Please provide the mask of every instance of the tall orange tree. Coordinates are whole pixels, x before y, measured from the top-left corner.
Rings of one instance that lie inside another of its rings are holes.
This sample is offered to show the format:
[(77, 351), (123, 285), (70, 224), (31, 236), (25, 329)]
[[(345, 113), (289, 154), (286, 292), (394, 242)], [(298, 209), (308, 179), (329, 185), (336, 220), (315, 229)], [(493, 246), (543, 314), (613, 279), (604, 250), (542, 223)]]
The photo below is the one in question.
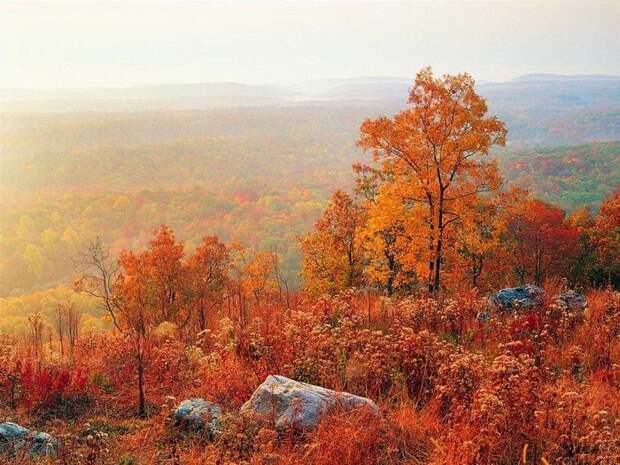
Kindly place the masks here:
[(496, 164), (487, 158), (490, 148), (496, 144), (504, 146), (507, 132), (503, 123), (494, 117), (488, 117), (486, 101), (475, 92), (475, 82), (468, 74), (448, 75), (436, 79), (429, 67), (418, 72), (408, 100), (410, 107), (391, 118), (385, 117), (364, 121), (361, 127), (360, 147), (373, 152), (374, 160), (379, 163), (387, 178), (403, 186), (402, 201), (408, 205), (418, 204), (424, 212), (425, 228), (424, 234), (428, 242), (427, 273), (428, 290), (432, 292), (440, 290), (444, 242), (447, 227), (460, 221), (463, 207), (475, 201), (479, 195), (498, 189), (500, 180)]

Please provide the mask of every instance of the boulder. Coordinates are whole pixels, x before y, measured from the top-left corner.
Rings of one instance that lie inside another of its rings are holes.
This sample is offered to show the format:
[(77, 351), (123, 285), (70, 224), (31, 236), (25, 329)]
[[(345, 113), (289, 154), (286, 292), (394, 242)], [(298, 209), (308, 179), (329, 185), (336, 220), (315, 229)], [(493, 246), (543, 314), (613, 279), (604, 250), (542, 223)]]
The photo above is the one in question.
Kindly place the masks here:
[[(488, 300), (490, 309), (505, 311), (511, 311), (517, 309), (530, 309), (540, 306), (543, 302), (544, 290), (539, 287), (532, 285), (526, 285), (522, 287), (506, 288), (501, 290), (489, 296)], [(583, 311), (587, 305), (587, 300), (584, 295), (573, 290), (569, 290), (556, 295), (553, 300), (556, 304), (565, 309)], [(481, 312), (481, 316), (486, 316), (488, 312)]]
[(59, 445), (57, 440), (47, 433), (41, 432), (33, 432), (15, 423), (10, 422), (0, 423), (0, 454), (4, 455), (15, 456), (19, 450), (26, 447), (30, 447), (29, 454), (31, 458), (42, 456), (55, 456)]
[(221, 419), (222, 413), (221, 408), (217, 405), (201, 398), (191, 398), (180, 403), (174, 412), (176, 426), (186, 429), (195, 430), (199, 430), (203, 429), (211, 433), (218, 431), (221, 427)]
[(241, 412), (272, 418), (277, 428), (282, 429), (294, 428), (299, 431), (305, 432), (315, 430), (322, 418), (338, 408), (348, 411), (364, 408), (369, 409), (374, 415), (379, 416), (379, 408), (372, 400), (344, 392), (338, 392), (318, 386), (296, 381), (283, 376), (275, 375), (269, 375), (266, 379), (256, 390), (251, 397), (241, 408)]
[(587, 300), (584, 295), (573, 290), (569, 290), (558, 295), (554, 299), (557, 304), (565, 309), (572, 310), (583, 311), (587, 306)]
[(542, 288), (529, 284), (522, 287), (505, 288), (489, 296), (488, 300), (491, 307), (503, 311), (510, 311), (518, 309), (527, 309), (534, 308), (541, 305), (544, 292)]
[(14, 455), (17, 451), (26, 445), (30, 435), (30, 431), (27, 429), (15, 423), (9, 422), (0, 423), (0, 453), (5, 454)]
[(55, 456), (58, 449), (58, 440), (54, 438), (47, 433), (43, 432), (36, 432), (32, 435), (33, 440), (30, 452), (30, 456)]

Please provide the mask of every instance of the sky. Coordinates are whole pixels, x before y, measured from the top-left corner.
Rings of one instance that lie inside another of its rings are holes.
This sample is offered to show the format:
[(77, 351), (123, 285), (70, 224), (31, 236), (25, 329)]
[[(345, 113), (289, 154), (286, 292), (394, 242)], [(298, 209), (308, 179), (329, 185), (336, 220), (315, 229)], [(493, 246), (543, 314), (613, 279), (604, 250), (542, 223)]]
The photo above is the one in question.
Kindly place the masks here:
[(543, 72), (566, 74), (620, 74), (620, 0), (563, 0), (358, 2), (352, 1), (223, 1), (215, 2), (180, 0), (0, 0), (0, 88), (65, 88), (208, 82), (234, 82), (268, 84), (298, 83), (307, 80), (372, 76), (412, 76), (423, 66), (431, 65), (437, 73), (467, 71), (483, 82), (507, 80), (522, 74)]

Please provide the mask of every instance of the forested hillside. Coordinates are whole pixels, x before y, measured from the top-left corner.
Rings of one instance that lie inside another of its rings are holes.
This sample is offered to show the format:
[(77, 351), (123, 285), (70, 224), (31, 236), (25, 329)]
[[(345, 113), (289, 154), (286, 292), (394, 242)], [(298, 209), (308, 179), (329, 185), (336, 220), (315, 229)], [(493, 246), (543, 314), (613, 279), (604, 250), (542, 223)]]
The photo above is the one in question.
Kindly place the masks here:
[[(509, 127), (489, 111), (469, 74), (435, 77), (430, 67), (418, 72), (407, 108), (391, 116), (369, 113), (352, 130), (352, 113), (321, 108), (217, 110), (201, 113), (26, 116), (13, 119), (4, 131), (3, 159), (13, 175), (2, 174), (2, 292), (14, 295), (0, 298), (0, 463), (23, 465), (427, 465), (616, 465), (620, 456), (620, 191), (618, 181), (618, 142), (519, 150), (506, 146)], [(569, 211), (542, 199), (559, 199)]]
[(355, 149), (355, 137), (360, 119), (367, 113), (378, 114), (378, 109), (362, 106), (337, 108), (323, 107), (286, 108), (276, 107), (175, 112), (91, 114), (4, 115), (1, 132), (2, 188), (23, 192), (35, 190), (53, 191), (70, 189), (82, 191), (139, 191), (145, 189), (186, 189), (201, 185), (241, 186), (262, 181), (280, 181), (303, 185), (309, 181), (316, 187), (333, 186), (344, 180), (343, 174), (350, 178), (350, 167)]
[(361, 118), (362, 108), (333, 111), (327, 108), (287, 109), (275, 108), (194, 112), (135, 114), (84, 114), (5, 117), (7, 124), (3, 126), (1, 186), (2, 272), (2, 295), (17, 294), (62, 282), (74, 272), (71, 260), (77, 251), (98, 234), (114, 250), (142, 245), (161, 223), (171, 224), (191, 249), (205, 234), (217, 234), (228, 242), (236, 240), (255, 249), (277, 251), (293, 286), (298, 283), (299, 255), (295, 239), (311, 226), (325, 204), (331, 190), (344, 185), (352, 185), (351, 163), (355, 160), (355, 118)]
[(544, 147), (520, 151), (505, 151), (499, 157), (503, 173), (510, 184), (526, 188), (538, 197), (569, 210), (585, 206), (595, 209), (599, 207), (602, 199), (611, 193), (614, 186), (620, 183), (620, 142), (597, 142), (585, 145)]
[[(291, 107), (238, 108), (167, 112), (127, 113), (3, 114), (0, 129), (0, 148), (2, 167), (0, 171), (1, 295), (17, 295), (66, 282), (74, 272), (72, 258), (89, 240), (99, 235), (113, 250), (140, 247), (161, 223), (171, 225), (190, 250), (206, 234), (215, 234), (227, 241), (237, 241), (257, 250), (277, 250), (282, 260), (282, 266), (293, 286), (299, 285), (300, 255), (296, 239), (310, 228), (334, 189), (353, 185), (352, 162), (368, 159), (355, 144), (361, 119), (388, 111), (384, 105), (366, 103), (358, 105), (319, 105)], [(619, 181), (619, 146), (618, 142), (522, 150), (510, 145), (496, 153), (508, 185), (513, 184), (530, 188), (534, 194), (570, 210), (585, 205), (595, 209)]]

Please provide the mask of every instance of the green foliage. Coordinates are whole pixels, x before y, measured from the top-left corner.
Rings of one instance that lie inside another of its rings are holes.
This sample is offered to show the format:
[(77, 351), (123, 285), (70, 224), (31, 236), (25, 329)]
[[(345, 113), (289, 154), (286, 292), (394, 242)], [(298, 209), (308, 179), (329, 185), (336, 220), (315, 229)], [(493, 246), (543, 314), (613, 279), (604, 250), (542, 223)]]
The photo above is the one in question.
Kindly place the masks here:
[(570, 210), (585, 206), (599, 207), (603, 199), (611, 194), (620, 181), (620, 142), (598, 142), (576, 146), (545, 147), (523, 151), (509, 152), (502, 154), (499, 158), (503, 174), (511, 184), (525, 187), (536, 197)]

